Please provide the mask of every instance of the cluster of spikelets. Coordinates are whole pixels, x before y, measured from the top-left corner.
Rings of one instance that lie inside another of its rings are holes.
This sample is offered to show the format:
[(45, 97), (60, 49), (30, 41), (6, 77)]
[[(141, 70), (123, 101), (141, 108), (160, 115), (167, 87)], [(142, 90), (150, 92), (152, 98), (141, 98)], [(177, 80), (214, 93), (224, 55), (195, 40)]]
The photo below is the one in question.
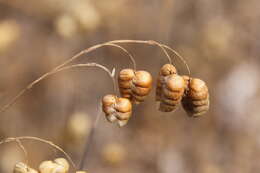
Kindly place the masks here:
[(122, 69), (119, 74), (118, 81), (120, 92), (122, 97), (118, 97), (114, 95), (108, 95), (104, 96), (102, 101), (103, 105), (103, 111), (105, 112), (107, 120), (110, 122), (117, 122), (120, 127), (126, 125), (132, 113), (132, 103), (135, 104), (139, 104), (139, 103), (144, 101), (146, 96), (148, 95), (152, 87), (152, 77), (149, 72), (143, 71), (135, 71), (132, 69)]
[(205, 83), (205, 82), (200, 79), (196, 78), (192, 78), (188, 76), (181, 76), (177, 74), (177, 70), (174, 66), (170, 64), (166, 64), (161, 68), (157, 82), (156, 95), (156, 101), (160, 102), (159, 110), (163, 112), (170, 112), (175, 110), (180, 103), (182, 103), (182, 106), (189, 116), (193, 117), (197, 117), (207, 112), (209, 108), (209, 95), (208, 88)]
[[(13, 172), (14, 173), (68, 173), (69, 171), (69, 164), (67, 160), (63, 158), (58, 158), (53, 161), (44, 161), (39, 165), (39, 169), (37, 170), (32, 168), (26, 164), (22, 162), (17, 163), (14, 167)], [(76, 173), (88, 173), (85, 171), (76, 171)]]
[(142, 70), (136, 70), (136, 63), (132, 55), (124, 48), (117, 44), (124, 43), (130, 43), (155, 45), (161, 48), (169, 60), (169, 63), (164, 65), (160, 70), (156, 88), (156, 101), (160, 102), (159, 110), (163, 112), (170, 112), (175, 110), (180, 103), (182, 103), (183, 107), (189, 116), (193, 117), (197, 117), (207, 112), (209, 108), (209, 93), (206, 84), (202, 80), (188, 76), (179, 76), (176, 69), (172, 64), (172, 60), (166, 50), (166, 49), (171, 51), (185, 63), (190, 76), (190, 71), (188, 66), (182, 57), (175, 51), (168, 46), (159, 43), (155, 41), (129, 40), (115, 40), (96, 45), (93, 46), (80, 52), (52, 70), (48, 72), (30, 84), (23, 90), (9, 103), (0, 110), (2, 112), (12, 105), (14, 102), (28, 90), (45, 78), (59, 72), (78, 67), (98, 67), (109, 73), (114, 83), (114, 89), (116, 90), (114, 75), (114, 71), (110, 72), (106, 67), (96, 63), (81, 64), (67, 65), (81, 56), (99, 48), (106, 46), (116, 47), (127, 54), (133, 63), (133, 69), (131, 68), (124, 69), (119, 72), (118, 79), (118, 86), (121, 97), (114, 94), (109, 94), (103, 97), (102, 102), (102, 108), (108, 121), (117, 124), (121, 127), (127, 124), (132, 114), (132, 104), (138, 104), (144, 101), (150, 92), (152, 88), (153, 81), (152, 76), (149, 72)]
[[(208, 89), (204, 81), (196, 78), (192, 78), (188, 76), (182, 76), (178, 75), (175, 67), (171, 64), (165, 64), (160, 70), (156, 88), (156, 101), (160, 102), (159, 110), (163, 112), (170, 112), (175, 110), (180, 103), (182, 103), (183, 107), (189, 116), (193, 117), (197, 117), (207, 112), (209, 108), (209, 94)], [(102, 102), (103, 106), (103, 110), (109, 122), (116, 122), (120, 127), (126, 125), (131, 116), (132, 112), (132, 104), (138, 104), (144, 101), (147, 96), (150, 92), (152, 88), (152, 76), (149, 72), (145, 71), (136, 71), (132, 69), (124, 69), (120, 71), (118, 79), (118, 84), (121, 96), (122, 97), (118, 97), (114, 95), (108, 95), (104, 96)]]
[[(119, 87), (120, 96), (113, 94), (105, 95), (102, 100), (102, 109), (106, 116), (106, 118), (109, 122), (118, 124), (121, 127), (127, 124), (132, 114), (133, 104), (139, 104), (144, 101), (152, 90), (153, 81), (152, 76), (149, 72), (142, 70), (136, 70), (136, 64), (131, 54), (124, 48), (118, 45), (120, 43), (139, 43), (159, 46), (167, 56), (169, 63), (162, 66), (159, 72), (156, 85), (156, 96), (155, 100), (159, 102), (159, 111), (166, 112), (173, 112), (181, 104), (190, 117), (198, 117), (206, 113), (209, 108), (209, 92), (206, 83), (200, 79), (190, 77), (190, 72), (189, 67), (180, 55), (168, 46), (154, 41), (130, 40), (116, 40), (96, 45), (82, 51), (60, 65), (56, 67), (31, 83), (16, 96), (7, 104), (0, 109), (0, 113), (7, 109), (17, 101), (24, 93), (32, 88), (36, 84), (48, 77), (62, 71), (80, 67), (96, 67), (100, 68), (108, 73), (113, 81), (115, 94)], [(120, 71), (117, 79), (118, 87), (116, 87), (115, 70), (111, 71), (104, 66), (96, 63), (78, 64), (68, 65), (73, 61), (81, 56), (104, 46), (110, 46), (119, 48), (127, 54), (133, 63), (133, 69), (129, 68)], [(41, 163), (38, 170), (32, 168), (27, 164), (20, 162), (15, 165), (13, 173), (68, 173), (69, 169), (69, 164), (67, 160), (63, 158), (58, 158), (53, 161), (45, 161)], [(165, 49), (171, 50), (173, 52), (182, 60), (186, 66), (189, 73), (189, 76), (182, 76), (178, 74), (176, 69), (172, 64), (172, 60)], [(56, 148), (65, 154), (75, 169), (75, 164), (67, 154), (59, 147), (48, 141), (46, 141), (36, 137), (22, 137), (18, 138), (9, 138), (0, 143), (1, 144), (7, 142), (14, 141), (18, 142), (19, 146), (26, 152), (19, 140), (22, 139), (31, 139), (46, 143)], [(118, 161), (123, 154), (115, 155), (113, 162)], [(82, 170), (82, 164), (86, 155), (84, 155), (79, 169)], [(76, 171), (76, 173), (87, 173), (84, 171)], [(92, 128), (92, 135), (95, 128), (95, 124)], [(82, 129), (77, 129), (75, 130), (81, 133)], [(86, 135), (82, 132), (82, 136)], [(86, 147), (84, 151), (88, 151)], [(113, 150), (117, 152), (121, 150)]]

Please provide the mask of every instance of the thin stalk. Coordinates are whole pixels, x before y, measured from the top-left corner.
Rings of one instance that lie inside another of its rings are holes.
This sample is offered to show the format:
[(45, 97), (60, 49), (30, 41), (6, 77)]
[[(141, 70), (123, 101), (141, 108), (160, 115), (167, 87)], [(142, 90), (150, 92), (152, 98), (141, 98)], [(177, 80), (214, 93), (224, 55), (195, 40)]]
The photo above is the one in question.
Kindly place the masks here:
[(136, 69), (136, 63), (132, 55), (124, 48), (116, 44), (117, 43), (133, 43), (146, 44), (159, 46), (163, 51), (167, 57), (170, 63), (172, 64), (172, 60), (169, 55), (165, 49), (165, 48), (171, 51), (181, 59), (186, 66), (189, 74), (190, 76), (190, 70), (186, 62), (183, 57), (178, 54), (177, 52), (166, 45), (164, 45), (152, 40), (145, 41), (143, 40), (113, 40), (115, 41), (110, 41), (100, 44), (95, 45), (80, 52), (75, 55), (61, 64), (56, 67), (50, 71), (46, 73), (27, 86), (27, 87), (19, 92), (10, 102), (5, 105), (0, 109), (0, 113), (4, 112), (6, 110), (11, 106), (22, 96), (35, 84), (33, 83), (38, 83), (38, 81), (40, 81), (51, 73), (53, 73), (59, 69), (62, 68), (80, 57), (84, 54), (87, 54), (97, 49), (105, 46), (109, 46), (116, 47), (126, 52), (133, 64), (134, 68), (135, 71)]
[(31, 83), (25, 88), (7, 104), (3, 107), (1, 108), (0, 113), (3, 112), (15, 103), (18, 99), (19, 98), (25, 93), (29, 90), (31, 89), (37, 84), (48, 77), (62, 71), (68, 70), (73, 68), (84, 67), (97, 67), (102, 69), (108, 73), (111, 78), (113, 82), (113, 86), (115, 94), (116, 93), (118, 93), (116, 85), (116, 82), (114, 76), (112, 76), (112, 74), (106, 67), (96, 63), (88, 63), (86, 64), (79, 64), (63, 67), (60, 68), (55, 70), (56, 71), (51, 71), (47, 73)]
[(1, 141), (0, 140), (0, 145), (6, 143), (12, 142), (16, 142), (22, 140), (29, 140), (38, 141), (49, 145), (53, 147), (63, 153), (66, 157), (71, 163), (74, 169), (76, 170), (76, 168), (75, 164), (69, 155), (61, 148), (57, 145), (50, 141), (42, 139), (37, 137), (27, 136), (23, 136), (19, 137), (13, 137), (7, 138)]
[(146, 40), (148, 41), (144, 40), (116, 40), (108, 42), (111, 43), (116, 43), (114, 44), (119, 43), (130, 43), (145, 44), (159, 46), (162, 50), (166, 56), (170, 64), (172, 64), (172, 60), (168, 53), (163, 46), (159, 43), (155, 41), (151, 40)]
[(82, 157), (81, 158), (80, 164), (79, 165), (79, 169), (77, 170), (83, 170), (84, 167), (87, 160), (87, 156), (88, 156), (90, 150), (90, 146), (93, 141), (94, 137), (98, 124), (100, 118), (102, 113), (101, 109), (99, 109), (99, 111), (97, 115), (94, 123), (92, 127), (88, 138), (86, 139), (84, 148)]
[(163, 51), (167, 57), (169, 61), (170, 64), (172, 64), (172, 60), (169, 55), (165, 49), (167, 49), (174, 53), (185, 65), (189, 75), (191, 74), (189, 67), (184, 58), (176, 51), (168, 46), (164, 44), (159, 43), (153, 40), (146, 40), (148, 41), (140, 40), (115, 40), (113, 41), (108, 42), (111, 43), (133, 43), (146, 44), (159, 46)]
[(191, 75), (190, 69), (186, 61), (178, 52), (166, 45), (162, 44), (163, 47), (169, 50), (179, 57), (181, 60), (185, 65), (189, 76)]

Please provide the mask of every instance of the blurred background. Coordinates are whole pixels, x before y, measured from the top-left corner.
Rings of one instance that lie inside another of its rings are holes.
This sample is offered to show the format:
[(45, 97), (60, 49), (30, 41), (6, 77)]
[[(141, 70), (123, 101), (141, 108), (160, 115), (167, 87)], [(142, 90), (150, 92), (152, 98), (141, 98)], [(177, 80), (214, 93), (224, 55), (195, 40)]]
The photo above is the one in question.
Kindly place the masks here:
[[(0, 0), (0, 105), (6, 103), (28, 84), (81, 50), (96, 44), (111, 40), (122, 39), (155, 40), (168, 45), (185, 57), (194, 77), (200, 78), (207, 82), (211, 96), (210, 112), (198, 119), (189, 118), (181, 107), (173, 113), (163, 113), (158, 111), (154, 100), (155, 94), (154, 88), (146, 101), (135, 108), (133, 115), (126, 127), (120, 128), (107, 122), (102, 113), (84, 168), (91, 173), (111, 172), (116, 173), (221, 173), (225, 172), (248, 173), (259, 173), (260, 137), (260, 92), (259, 71), (260, 22), (259, 0), (210, 0), (160, 0), (78, 0), (74, 1), (64, 0), (27, 1), (11, 0)], [(52, 141), (60, 146), (73, 157), (78, 165), (83, 154), (84, 144), (95, 118), (100, 110), (100, 100), (105, 94), (113, 93), (112, 81), (104, 71), (94, 68), (87, 69), (77, 69), (57, 74), (45, 80), (31, 90), (14, 105), (0, 116), (0, 138), (19, 136), (36, 136)], [(121, 44), (133, 54), (137, 62), (137, 68), (149, 71), (154, 77), (154, 87), (159, 68), (168, 61), (164, 54), (156, 47), (147, 45)], [(117, 74), (121, 68), (132, 67), (130, 62), (121, 50), (105, 47), (82, 57), (74, 63), (96, 62), (107, 66), (110, 70), (115, 66)], [(30, 166), (37, 168), (41, 161), (55, 158), (63, 155), (46, 145), (33, 141), (22, 141), (29, 154)], [(15, 143), (0, 145), (0, 172), (12, 172), (13, 165), (17, 162), (26, 160), (23, 153)], [(187, 74), (185, 67), (177, 58), (172, 58), (180, 74)]]

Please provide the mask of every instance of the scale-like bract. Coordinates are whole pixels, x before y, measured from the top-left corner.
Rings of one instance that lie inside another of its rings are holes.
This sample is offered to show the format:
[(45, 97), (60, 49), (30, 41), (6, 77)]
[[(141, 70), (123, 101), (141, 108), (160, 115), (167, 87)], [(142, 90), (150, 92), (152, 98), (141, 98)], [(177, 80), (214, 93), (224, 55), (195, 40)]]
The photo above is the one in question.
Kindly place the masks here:
[(165, 64), (161, 69), (157, 80), (156, 97), (156, 101), (160, 101), (160, 105), (159, 110), (163, 112), (170, 112), (176, 109), (177, 105), (181, 102), (182, 97), (184, 93), (185, 82), (181, 76), (177, 75), (177, 71), (175, 67), (173, 65), (169, 64)]
[(184, 98), (183, 96), (182, 103), (183, 107), (189, 116), (194, 117), (196, 117), (201, 116), (201, 115), (206, 113), (209, 109), (209, 103), (210, 103), (209, 99), (209, 95), (208, 88), (205, 82), (199, 79), (195, 78), (191, 78), (187, 76), (183, 76), (184, 79), (186, 84), (185, 93)]
[(118, 98), (117, 96), (113, 95), (107, 95), (103, 97), (102, 102), (103, 112), (105, 113), (106, 117), (106, 119), (110, 122), (117, 122), (120, 127), (126, 125), (131, 116), (132, 112), (132, 105), (128, 98)]
[(135, 71), (131, 69), (122, 69), (119, 74), (118, 81), (120, 93), (122, 97), (130, 99), (131, 102), (137, 104), (144, 101), (146, 97), (150, 92), (152, 87), (152, 78), (151, 74), (145, 71)]

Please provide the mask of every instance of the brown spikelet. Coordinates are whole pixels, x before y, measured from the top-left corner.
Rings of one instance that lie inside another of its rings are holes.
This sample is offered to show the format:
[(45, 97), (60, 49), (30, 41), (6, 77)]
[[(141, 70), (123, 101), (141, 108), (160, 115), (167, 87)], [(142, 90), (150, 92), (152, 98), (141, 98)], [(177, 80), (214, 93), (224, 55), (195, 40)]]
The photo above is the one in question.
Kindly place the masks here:
[(177, 74), (177, 71), (175, 67), (171, 64), (165, 64), (165, 66), (164, 64), (160, 70), (159, 75), (157, 79), (156, 94), (156, 101), (161, 101), (162, 87), (162, 83), (166, 82), (165, 81), (165, 77), (170, 75), (173, 74)]
[(132, 105), (128, 98), (118, 98), (117, 96), (113, 95), (107, 95), (103, 97), (102, 102), (103, 112), (105, 113), (107, 121), (114, 123), (112, 122), (117, 122), (120, 127), (126, 125), (131, 116), (132, 112)]
[(177, 71), (175, 67), (171, 64), (164, 64), (160, 70), (158, 80), (157, 78), (156, 97), (156, 101), (160, 101), (160, 105), (159, 110), (163, 112), (170, 112), (174, 110), (180, 102), (183, 95), (184, 91), (185, 84), (183, 78), (178, 75), (177, 76)]
[(176, 108), (181, 101), (182, 98), (184, 93), (185, 84), (184, 79), (180, 76), (176, 74), (171, 74), (171, 75), (164, 77), (164, 81), (162, 82), (160, 100), (160, 105), (159, 110), (163, 112), (170, 112), (176, 109)]
[(182, 103), (183, 107), (189, 116), (193, 117), (197, 117), (202, 115), (206, 113), (208, 111), (210, 102), (209, 100), (209, 96), (208, 87), (207, 87), (205, 82), (199, 79), (195, 78), (190, 78), (187, 76), (183, 76), (184, 79), (186, 83), (185, 94), (185, 95), (182, 100)]
[(120, 92), (120, 93), (122, 97), (130, 99), (132, 103), (139, 104), (139, 103), (144, 101), (147, 95), (149, 94), (152, 87), (152, 77), (149, 72), (143, 71), (135, 71), (131, 69), (122, 69), (119, 74), (118, 81)]

